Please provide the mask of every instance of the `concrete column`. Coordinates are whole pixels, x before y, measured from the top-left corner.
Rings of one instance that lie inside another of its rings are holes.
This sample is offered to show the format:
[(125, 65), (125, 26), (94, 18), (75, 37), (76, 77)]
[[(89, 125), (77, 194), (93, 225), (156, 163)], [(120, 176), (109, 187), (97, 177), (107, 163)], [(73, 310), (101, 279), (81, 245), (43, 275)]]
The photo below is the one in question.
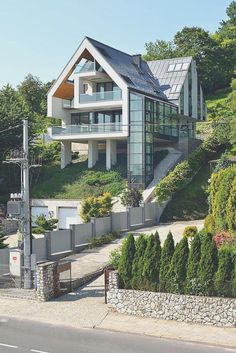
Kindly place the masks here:
[(61, 143), (61, 169), (64, 169), (67, 165), (71, 163), (71, 141), (64, 141), (62, 142)]
[(110, 170), (112, 166), (116, 164), (117, 158), (117, 145), (115, 140), (106, 140), (106, 169), (109, 170)]
[(91, 140), (89, 140), (88, 143), (88, 168), (92, 168), (96, 163), (98, 159), (98, 145), (97, 141)]
[(192, 116), (195, 118), (199, 117), (198, 116), (198, 78), (196, 68), (196, 64), (194, 60), (191, 66), (192, 74)]

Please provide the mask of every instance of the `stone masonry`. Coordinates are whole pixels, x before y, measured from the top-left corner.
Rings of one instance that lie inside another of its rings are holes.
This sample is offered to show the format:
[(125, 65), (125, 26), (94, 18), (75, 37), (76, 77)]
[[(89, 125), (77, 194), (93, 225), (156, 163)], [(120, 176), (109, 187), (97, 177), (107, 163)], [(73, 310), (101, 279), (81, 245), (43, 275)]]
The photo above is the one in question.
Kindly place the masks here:
[(55, 262), (43, 262), (45, 263), (38, 264), (37, 267), (37, 299), (40, 301), (47, 301), (58, 296), (60, 291), (59, 274), (58, 276), (57, 269), (57, 263)]
[(108, 304), (120, 313), (160, 319), (181, 321), (209, 325), (229, 327), (236, 327), (236, 299), (230, 298), (214, 297), (194, 296), (165, 293), (130, 290), (119, 289), (119, 277), (117, 272), (115, 270), (109, 274), (109, 281)]

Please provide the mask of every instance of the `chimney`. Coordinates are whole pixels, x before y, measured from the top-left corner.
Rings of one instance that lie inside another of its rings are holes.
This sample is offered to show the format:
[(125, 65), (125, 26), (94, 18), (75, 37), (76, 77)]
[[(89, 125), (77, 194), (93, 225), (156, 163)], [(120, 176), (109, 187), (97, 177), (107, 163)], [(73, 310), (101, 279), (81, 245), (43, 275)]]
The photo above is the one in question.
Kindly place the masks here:
[(138, 66), (140, 69), (141, 67), (141, 54), (134, 54), (136, 55), (132, 55), (133, 63), (134, 64)]

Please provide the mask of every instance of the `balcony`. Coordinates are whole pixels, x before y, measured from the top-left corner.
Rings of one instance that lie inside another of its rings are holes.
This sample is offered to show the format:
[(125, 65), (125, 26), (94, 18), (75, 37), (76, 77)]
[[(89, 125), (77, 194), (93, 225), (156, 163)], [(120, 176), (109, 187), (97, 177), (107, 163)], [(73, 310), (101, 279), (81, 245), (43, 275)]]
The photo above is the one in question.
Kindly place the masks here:
[(65, 127), (52, 126), (51, 131), (51, 136), (53, 137), (58, 136), (62, 137), (67, 135), (76, 135), (97, 134), (111, 133), (122, 132), (122, 124), (120, 123), (109, 123), (105, 124), (98, 124), (78, 125), (69, 125)]
[(122, 99), (122, 94), (120, 89), (118, 89), (113, 91), (95, 92), (90, 95), (88, 94), (80, 94), (80, 103), (98, 102), (103, 101), (118, 101)]

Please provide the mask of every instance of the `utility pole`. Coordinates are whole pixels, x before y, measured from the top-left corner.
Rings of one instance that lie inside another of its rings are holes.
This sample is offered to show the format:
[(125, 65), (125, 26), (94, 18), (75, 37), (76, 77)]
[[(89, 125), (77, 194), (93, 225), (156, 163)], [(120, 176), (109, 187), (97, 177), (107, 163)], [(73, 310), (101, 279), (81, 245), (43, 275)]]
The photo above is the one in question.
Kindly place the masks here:
[(29, 188), (29, 173), (28, 138), (28, 120), (24, 118), (23, 123), (23, 154), (22, 175), (23, 178), (22, 183), (22, 195), (24, 203), (24, 213), (23, 224), (24, 246), (24, 289), (30, 289), (32, 285), (31, 274), (31, 251), (30, 228), (30, 211)]

